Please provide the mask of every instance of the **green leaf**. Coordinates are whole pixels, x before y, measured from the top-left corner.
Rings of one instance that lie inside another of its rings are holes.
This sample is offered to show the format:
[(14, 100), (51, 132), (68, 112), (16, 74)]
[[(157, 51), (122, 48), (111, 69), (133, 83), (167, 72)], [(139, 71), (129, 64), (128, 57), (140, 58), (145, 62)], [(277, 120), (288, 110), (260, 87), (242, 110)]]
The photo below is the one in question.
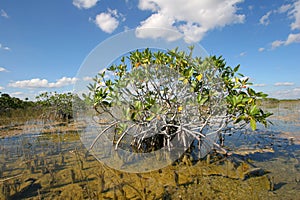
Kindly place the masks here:
[(238, 117), (234, 123), (239, 123), (241, 121), (246, 119), (247, 117), (244, 115), (242, 115)]
[(239, 70), (240, 66), (241, 65), (237, 65), (233, 70), (235, 72), (237, 72)]
[(247, 91), (250, 96), (252, 96), (256, 95), (255, 91), (253, 89), (249, 88), (247, 88)]
[(257, 105), (253, 105), (250, 110), (250, 115), (254, 116), (255, 115), (259, 113), (259, 108), (258, 110)]
[(185, 77), (181, 77), (177, 80), (181, 81), (185, 80)]
[(130, 113), (130, 108), (128, 108), (124, 110), (123, 113), (126, 119), (126, 120), (130, 120), (130, 116), (131, 118)]
[(136, 101), (134, 105), (134, 106), (137, 110), (141, 110), (142, 106), (142, 102), (140, 101)]
[(250, 126), (253, 131), (257, 130), (256, 129), (256, 123), (255, 119), (251, 117), (250, 122)]
[(257, 95), (257, 96), (262, 98), (266, 98), (268, 95), (262, 92), (258, 92)]
[(130, 117), (131, 120), (136, 120), (137, 114), (136, 112), (132, 112), (132, 113)]
[(208, 95), (206, 95), (202, 98), (201, 99), (199, 102), (200, 105), (204, 105), (204, 104), (208, 99)]
[(146, 121), (151, 121), (156, 115), (152, 113), (149, 117), (146, 118)]
[(237, 107), (245, 107), (245, 104), (241, 103), (237, 104)]

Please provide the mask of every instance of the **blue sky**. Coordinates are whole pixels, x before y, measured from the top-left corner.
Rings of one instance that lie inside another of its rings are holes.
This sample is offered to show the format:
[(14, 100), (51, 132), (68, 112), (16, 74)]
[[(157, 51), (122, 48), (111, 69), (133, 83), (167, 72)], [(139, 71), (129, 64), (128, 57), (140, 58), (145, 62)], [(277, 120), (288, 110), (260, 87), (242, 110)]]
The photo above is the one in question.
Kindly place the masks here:
[[(148, 27), (165, 28), (178, 31), (191, 40), (200, 44), (212, 55), (223, 56), (231, 67), (241, 63), (241, 71), (248, 76), (254, 84), (255, 89), (268, 93), (270, 97), (281, 98), (300, 98), (300, 0), (159, 0), (53, 0), (49, 1), (33, 0), (0, 0), (0, 91), (21, 98), (28, 97), (32, 99), (42, 91), (56, 91), (61, 92), (72, 91), (74, 83), (78, 81), (76, 74), (87, 55), (100, 43), (114, 35), (130, 29), (141, 30)], [(142, 37), (169, 37), (162, 32), (158, 33), (142, 33)]]

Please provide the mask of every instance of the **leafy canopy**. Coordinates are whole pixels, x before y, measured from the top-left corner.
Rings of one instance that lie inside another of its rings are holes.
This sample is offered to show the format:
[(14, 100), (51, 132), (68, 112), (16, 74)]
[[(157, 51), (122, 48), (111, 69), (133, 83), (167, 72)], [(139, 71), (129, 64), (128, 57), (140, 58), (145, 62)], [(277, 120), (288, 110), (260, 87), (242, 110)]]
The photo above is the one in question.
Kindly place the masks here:
[(113, 123), (108, 123), (107, 125), (116, 125), (116, 133), (120, 135), (117, 144), (121, 141), (123, 137), (131, 131), (138, 131), (133, 127), (156, 125), (161, 123), (159, 130), (149, 129), (149, 131), (139, 130), (144, 134), (155, 131), (157, 135), (160, 130), (167, 136), (174, 136), (182, 131), (196, 138), (206, 137), (202, 133), (206, 126), (210, 128), (219, 123), (217, 131), (220, 133), (230, 127), (242, 128), (248, 125), (254, 130), (256, 129), (256, 124), (261, 123), (267, 127), (267, 119), (271, 114), (262, 110), (257, 104), (257, 100), (268, 96), (261, 92), (257, 92), (250, 87), (249, 78), (239, 72), (240, 65), (233, 68), (226, 65), (225, 60), (221, 57), (212, 56), (207, 58), (202, 58), (193, 56), (193, 46), (188, 53), (176, 49), (165, 51), (153, 51), (149, 49), (132, 51), (128, 56), (121, 57), (119, 64), (113, 64), (94, 78), (94, 82), (88, 86), (90, 92), (88, 96), (85, 96), (86, 100), (90, 102), (99, 115), (109, 115)]

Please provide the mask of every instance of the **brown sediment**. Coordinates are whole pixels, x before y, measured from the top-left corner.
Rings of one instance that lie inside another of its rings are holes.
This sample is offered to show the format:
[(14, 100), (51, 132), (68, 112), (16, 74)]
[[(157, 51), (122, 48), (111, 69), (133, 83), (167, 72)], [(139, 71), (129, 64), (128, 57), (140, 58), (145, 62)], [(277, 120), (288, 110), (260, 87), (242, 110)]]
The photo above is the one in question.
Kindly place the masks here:
[(233, 154), (241, 155), (243, 156), (256, 153), (274, 153), (274, 149), (272, 148), (255, 148), (257, 149), (249, 148), (241, 148), (239, 149), (238, 149), (234, 151), (231, 151), (228, 153)]
[[(77, 145), (70, 151), (63, 150), (59, 152), (50, 153), (55, 149), (58, 144), (58, 140), (51, 138), (51, 142), (54, 146), (50, 146), (43, 152), (29, 156), (26, 160), (14, 158), (7, 155), (2, 155), (1, 164), (3, 160), (7, 163), (2, 173), (0, 185), (4, 192), (7, 185), (10, 187), (9, 198), (36, 199), (149, 199), (180, 199), (246, 199), (260, 197), (259, 199), (265, 199), (273, 197), (272, 191), (272, 182), (266, 173), (262, 168), (258, 168), (244, 161), (235, 160), (233, 157), (226, 157), (216, 154), (211, 155), (209, 161), (203, 160), (192, 165), (182, 162), (154, 171), (146, 173), (131, 173), (121, 172), (110, 168), (100, 163), (91, 155), (86, 156), (86, 150)], [(74, 143), (64, 143), (64, 148), (69, 149)], [(248, 191), (252, 191), (251, 195)]]
[(288, 140), (288, 144), (291, 145), (297, 144), (298, 146), (300, 143), (300, 132), (281, 132), (279, 135), (280, 137), (285, 138)]
[[(287, 165), (286, 160), (274, 159), (264, 162), (254, 164), (246, 159), (249, 154), (258, 153), (262, 154), (275, 152), (272, 148), (258, 149), (240, 149), (232, 152), (232, 156), (226, 157), (220, 154), (210, 155), (208, 159), (193, 163), (183, 156), (183, 161), (156, 171), (140, 174), (121, 172), (110, 168), (99, 162), (91, 155), (86, 154), (86, 149), (81, 147), (78, 133), (85, 128), (85, 124), (58, 122), (18, 124), (13, 126), (0, 126), (0, 138), (23, 134), (40, 133), (51, 136), (47, 140), (45, 147), (34, 147), (42, 149), (35, 153), (20, 144), (18, 148), (23, 149), (19, 156), (11, 150), (5, 150), (5, 147), (1, 147), (0, 158), (0, 199), (10, 198), (15, 199), (115, 199), (243, 199), (297, 199), (300, 189), (299, 181), (300, 177), (299, 161), (297, 157), (289, 159)], [(279, 136), (285, 138), (295, 144), (299, 144), (299, 133), (293, 132), (282, 132)], [(290, 115), (276, 119), (285, 120), (295, 120), (296, 115)], [(58, 133), (66, 132), (63, 140), (58, 140)], [(58, 144), (62, 145), (61, 151), (56, 151)], [(245, 159), (235, 160), (236, 155)]]
[(67, 122), (49, 121), (51, 122), (40, 121), (36, 120), (38, 121), (33, 121), (29, 123), (21, 123), (13, 125), (4, 125), (0, 126), (0, 138), (14, 136), (25, 134), (35, 134), (52, 133), (75, 132), (80, 131), (84, 129), (85, 125), (81, 123), (71, 122)]

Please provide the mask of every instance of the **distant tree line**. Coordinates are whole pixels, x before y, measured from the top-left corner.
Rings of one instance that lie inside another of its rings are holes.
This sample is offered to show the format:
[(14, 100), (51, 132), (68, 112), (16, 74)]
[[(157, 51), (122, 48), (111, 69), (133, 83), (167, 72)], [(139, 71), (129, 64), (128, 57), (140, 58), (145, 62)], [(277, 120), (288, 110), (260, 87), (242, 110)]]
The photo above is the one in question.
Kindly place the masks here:
[(27, 97), (23, 100), (16, 97), (13, 97), (8, 94), (0, 92), (0, 117), (9, 117), (12, 113), (17, 112), (28, 111), (32, 113), (32, 115), (36, 112), (41, 113), (39, 117), (46, 119), (53, 119), (68, 120), (73, 118), (72, 104), (73, 94), (69, 92), (69, 93), (46, 92), (42, 93), (36, 97), (36, 101), (30, 101)]
[(26, 108), (34, 106), (35, 103), (31, 101), (28, 101), (28, 98), (24, 99), (26, 100), (22, 100), (16, 97), (11, 97), (9, 94), (3, 93), (0, 92), (1, 93), (0, 100), (0, 113), (10, 111), (8, 110), (22, 108)]

